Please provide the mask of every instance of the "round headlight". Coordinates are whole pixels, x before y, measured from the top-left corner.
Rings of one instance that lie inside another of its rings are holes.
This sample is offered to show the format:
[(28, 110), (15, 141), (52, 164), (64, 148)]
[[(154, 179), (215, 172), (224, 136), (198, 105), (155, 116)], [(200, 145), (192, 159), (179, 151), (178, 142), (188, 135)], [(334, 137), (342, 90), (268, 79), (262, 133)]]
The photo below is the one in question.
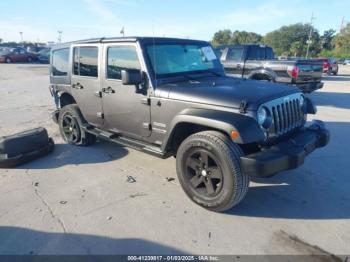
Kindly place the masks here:
[(266, 129), (267, 129), (271, 126), (272, 122), (271, 114), (270, 113), (268, 109), (264, 107), (260, 107), (257, 113), (257, 117), (258, 123), (260, 126)]
[(258, 120), (258, 124), (262, 126), (265, 122), (267, 118), (267, 110), (263, 107), (261, 107), (258, 111), (257, 116)]

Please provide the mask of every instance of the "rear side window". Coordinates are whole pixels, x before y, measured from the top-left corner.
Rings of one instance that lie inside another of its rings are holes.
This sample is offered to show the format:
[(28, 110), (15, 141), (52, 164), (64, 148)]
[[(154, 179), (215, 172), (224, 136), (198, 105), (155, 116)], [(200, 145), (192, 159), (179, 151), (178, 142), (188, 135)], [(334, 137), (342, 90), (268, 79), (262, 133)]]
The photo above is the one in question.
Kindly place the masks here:
[(249, 49), (247, 59), (250, 60), (264, 60), (265, 58), (265, 48), (258, 47), (254, 46), (251, 46)]
[(74, 50), (74, 62), (73, 60), (74, 68), (74, 75), (84, 76), (91, 77), (98, 77), (98, 48), (96, 47), (75, 47)]
[(273, 48), (267, 47), (266, 50), (266, 58), (267, 60), (271, 60), (275, 59), (273, 50), (271, 49)]
[(131, 46), (119, 46), (117, 47), (112, 47), (108, 48), (107, 55), (107, 78), (110, 79), (121, 79), (121, 70), (126, 69), (137, 69), (137, 70), (141, 69), (139, 61), (135, 47)]
[(241, 60), (243, 52), (243, 48), (230, 48), (227, 55), (227, 60)]
[(52, 72), (53, 76), (67, 76), (68, 74), (69, 53), (69, 49), (67, 48), (63, 49), (61, 49), (53, 51), (52, 54)]

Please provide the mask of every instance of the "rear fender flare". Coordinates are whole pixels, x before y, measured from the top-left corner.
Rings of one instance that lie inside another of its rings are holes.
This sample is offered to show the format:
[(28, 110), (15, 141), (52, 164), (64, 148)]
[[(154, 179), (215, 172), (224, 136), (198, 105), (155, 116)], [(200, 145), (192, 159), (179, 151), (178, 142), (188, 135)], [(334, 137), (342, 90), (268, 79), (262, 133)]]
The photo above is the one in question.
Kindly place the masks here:
[(253, 71), (249, 73), (248, 78), (249, 79), (253, 79), (254, 75), (265, 75), (269, 77), (272, 81), (275, 81), (277, 77), (277, 74), (273, 71), (265, 68), (262, 68), (254, 70)]

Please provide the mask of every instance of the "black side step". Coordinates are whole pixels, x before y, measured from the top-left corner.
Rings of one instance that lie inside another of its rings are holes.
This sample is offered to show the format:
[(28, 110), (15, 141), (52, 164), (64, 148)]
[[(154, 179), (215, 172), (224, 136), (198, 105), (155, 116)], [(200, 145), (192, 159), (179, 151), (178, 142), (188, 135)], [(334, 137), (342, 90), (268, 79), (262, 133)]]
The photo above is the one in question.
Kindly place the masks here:
[(97, 136), (98, 137), (102, 139), (120, 144), (120, 145), (130, 147), (137, 150), (162, 158), (166, 158), (170, 156), (170, 155), (165, 153), (157, 146), (151, 145), (142, 141), (141, 141), (134, 139), (125, 137), (120, 133), (113, 133), (106, 131), (101, 130), (97, 128), (90, 126), (83, 126), (83, 129), (87, 132)]

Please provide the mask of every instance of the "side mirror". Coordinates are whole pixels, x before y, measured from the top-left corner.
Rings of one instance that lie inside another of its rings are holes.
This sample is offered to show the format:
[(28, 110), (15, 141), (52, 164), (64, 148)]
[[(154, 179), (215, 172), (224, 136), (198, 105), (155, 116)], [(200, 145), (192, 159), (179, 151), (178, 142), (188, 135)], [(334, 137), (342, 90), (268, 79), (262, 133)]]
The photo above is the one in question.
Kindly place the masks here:
[(140, 85), (142, 82), (142, 74), (140, 70), (133, 69), (129, 69), (127, 70), (121, 70), (121, 76), (123, 85)]

